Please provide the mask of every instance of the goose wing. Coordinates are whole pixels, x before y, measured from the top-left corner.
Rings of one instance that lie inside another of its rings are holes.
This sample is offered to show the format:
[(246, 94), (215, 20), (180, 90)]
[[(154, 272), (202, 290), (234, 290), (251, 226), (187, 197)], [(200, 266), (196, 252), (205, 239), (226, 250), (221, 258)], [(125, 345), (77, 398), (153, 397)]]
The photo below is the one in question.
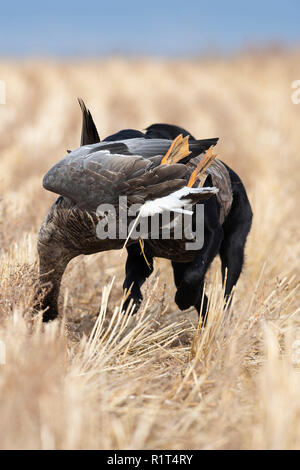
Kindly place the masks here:
[(181, 164), (154, 166), (151, 161), (140, 156), (127, 156), (116, 154), (112, 154), (105, 150), (81, 158), (71, 153), (51, 168), (43, 179), (43, 187), (48, 190), (71, 199), (82, 209), (95, 211), (99, 204), (106, 203), (117, 204), (119, 196), (127, 195), (129, 204), (136, 203), (143, 204), (146, 200), (164, 196), (185, 186), (188, 171), (187, 167)]
[[(95, 124), (90, 112), (81, 98), (77, 98), (82, 112), (82, 126), (80, 147), (88, 145), (91, 152), (106, 148), (112, 153), (119, 153), (133, 155), (142, 155), (146, 158), (150, 158), (157, 155), (164, 155), (171, 144), (171, 141), (181, 134), (185, 137), (189, 135), (190, 139), (190, 145), (191, 157), (195, 157), (209, 149), (212, 145), (216, 145), (218, 138), (196, 140), (188, 131), (178, 126), (167, 124), (153, 124), (146, 129), (146, 134), (136, 130), (130, 129), (126, 129), (108, 137), (99, 146), (100, 138)], [(117, 144), (112, 146), (111, 144)]]
[[(164, 156), (173, 142), (171, 139), (162, 139), (137, 137), (137, 138), (126, 139), (114, 141), (106, 141), (84, 146), (79, 149), (73, 151), (73, 159), (77, 155), (81, 158), (85, 155), (89, 155), (106, 149), (110, 154), (133, 155), (141, 155), (145, 158), (150, 158), (158, 156)], [(185, 163), (190, 159), (200, 155), (207, 150), (213, 145), (216, 145), (218, 139), (206, 139), (202, 140), (193, 140), (189, 141), (189, 149), (191, 153), (189, 157), (182, 162)]]

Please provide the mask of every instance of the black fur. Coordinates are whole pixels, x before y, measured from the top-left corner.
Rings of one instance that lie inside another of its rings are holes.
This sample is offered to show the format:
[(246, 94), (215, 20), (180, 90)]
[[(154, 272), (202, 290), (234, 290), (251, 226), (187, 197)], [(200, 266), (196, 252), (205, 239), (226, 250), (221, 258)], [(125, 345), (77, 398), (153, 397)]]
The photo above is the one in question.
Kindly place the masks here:
[[(194, 306), (204, 319), (206, 313), (208, 300), (203, 292), (205, 275), (213, 259), (219, 254), (222, 262), (222, 277), (224, 283), (226, 276), (225, 297), (229, 301), (232, 289), (237, 282), (243, 267), (244, 257), (244, 250), (247, 236), (250, 230), (252, 221), (252, 210), (243, 183), (237, 174), (226, 165), (229, 172), (232, 187), (233, 199), (231, 208), (223, 224), (219, 222), (220, 207), (217, 198), (213, 197), (204, 202), (205, 209), (204, 245), (192, 262), (184, 263), (172, 262), (175, 283), (177, 290), (175, 297), (175, 301), (181, 310)], [(124, 307), (125, 309), (132, 298), (136, 306), (136, 311), (142, 301), (141, 286), (153, 270), (153, 258), (145, 241), (145, 252), (150, 265), (149, 269), (140, 253), (140, 247), (137, 243), (127, 248), (128, 256), (126, 264), (126, 276), (123, 287), (128, 290), (131, 286), (131, 293)], [(151, 138), (165, 138), (172, 139), (180, 133), (184, 135), (190, 135), (186, 130), (175, 126), (164, 124), (156, 124), (147, 128), (147, 135)], [(210, 187), (211, 183), (209, 177), (204, 184)], [(190, 139), (195, 140), (191, 135)]]
[(146, 135), (143, 133), (139, 131), (132, 129), (124, 129), (126, 130), (119, 131), (119, 132), (105, 138), (104, 141), (111, 142), (109, 141), (127, 140), (125, 139), (139, 138), (141, 137), (146, 138)]
[(188, 135), (190, 136), (190, 140), (195, 140), (195, 138), (185, 129), (178, 126), (159, 123), (161, 124), (153, 124), (150, 126), (146, 128), (146, 136), (150, 138), (175, 139), (180, 133), (184, 137)]

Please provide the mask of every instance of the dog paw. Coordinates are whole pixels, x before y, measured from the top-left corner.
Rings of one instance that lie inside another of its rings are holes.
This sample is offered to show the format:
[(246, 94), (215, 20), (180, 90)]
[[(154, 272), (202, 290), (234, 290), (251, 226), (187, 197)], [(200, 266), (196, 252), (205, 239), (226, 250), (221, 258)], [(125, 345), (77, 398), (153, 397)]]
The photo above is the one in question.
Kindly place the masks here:
[[(131, 304), (130, 311), (132, 315), (136, 314), (138, 311), (140, 307), (142, 300), (143, 299), (129, 297), (124, 303), (123, 307), (123, 311), (126, 312), (129, 306), (131, 300), (133, 301)], [(133, 304), (134, 306), (133, 310), (132, 311)]]
[(181, 310), (185, 310), (196, 304), (196, 303), (198, 299), (198, 291), (185, 284), (182, 284), (178, 289), (175, 296), (175, 301), (178, 306)]

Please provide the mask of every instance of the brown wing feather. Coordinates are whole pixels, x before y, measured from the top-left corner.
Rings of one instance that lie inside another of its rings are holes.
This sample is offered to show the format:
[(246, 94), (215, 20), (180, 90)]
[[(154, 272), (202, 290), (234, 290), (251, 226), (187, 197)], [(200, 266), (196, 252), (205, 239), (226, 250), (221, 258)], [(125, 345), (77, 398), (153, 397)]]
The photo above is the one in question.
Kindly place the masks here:
[(164, 196), (186, 185), (186, 177), (188, 170), (185, 166), (180, 164), (159, 166), (154, 168), (152, 162), (139, 156), (125, 157), (118, 155), (103, 155), (102, 161), (98, 154), (97, 162), (92, 159), (78, 160), (69, 163), (67, 159), (56, 164), (45, 176), (43, 182), (44, 188), (48, 190), (69, 198), (83, 209), (94, 211), (102, 203), (118, 204), (118, 196), (128, 196), (129, 203), (137, 200), (142, 203), (149, 199), (153, 199)]

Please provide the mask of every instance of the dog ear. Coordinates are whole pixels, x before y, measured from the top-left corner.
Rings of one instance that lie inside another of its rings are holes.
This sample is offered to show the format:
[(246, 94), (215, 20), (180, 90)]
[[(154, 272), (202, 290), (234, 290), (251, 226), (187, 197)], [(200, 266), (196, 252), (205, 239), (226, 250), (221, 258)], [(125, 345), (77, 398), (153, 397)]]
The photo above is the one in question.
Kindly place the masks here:
[(179, 134), (183, 134), (183, 137), (189, 136), (190, 140), (195, 140), (195, 138), (185, 129), (181, 127), (174, 125), (162, 123), (158, 123), (150, 125), (146, 129), (146, 136), (149, 138), (159, 138), (171, 140), (175, 139)]

